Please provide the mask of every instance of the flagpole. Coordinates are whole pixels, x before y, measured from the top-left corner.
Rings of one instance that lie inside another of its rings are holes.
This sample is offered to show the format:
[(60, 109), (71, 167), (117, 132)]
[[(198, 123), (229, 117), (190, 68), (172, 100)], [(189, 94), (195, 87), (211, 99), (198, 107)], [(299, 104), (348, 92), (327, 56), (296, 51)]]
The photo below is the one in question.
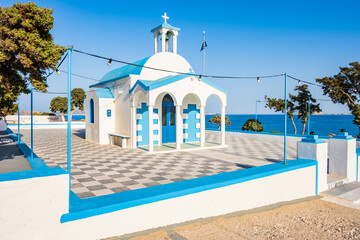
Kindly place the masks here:
[[(204, 45), (203, 50), (203, 69), (202, 73), (204, 76), (205, 72), (205, 47), (206, 49), (205, 45)], [(203, 44), (206, 44), (205, 43), (205, 31), (203, 31)]]

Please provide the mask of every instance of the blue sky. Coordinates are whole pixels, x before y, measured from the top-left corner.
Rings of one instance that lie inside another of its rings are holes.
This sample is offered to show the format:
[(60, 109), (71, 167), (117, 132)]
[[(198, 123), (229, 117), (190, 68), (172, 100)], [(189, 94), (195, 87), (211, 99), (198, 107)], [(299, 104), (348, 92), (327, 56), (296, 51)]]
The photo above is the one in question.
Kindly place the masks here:
[[(200, 50), (202, 39), (202, 30), (206, 31), (207, 46), (206, 53), (206, 74), (217, 75), (256, 76), (284, 73), (312, 82), (317, 78), (337, 74), (339, 66), (344, 66), (353, 61), (359, 61), (360, 47), (360, 26), (358, 18), (359, 1), (195, 1), (98, 1), (68, 0), (54, 1), (33, 1), (40, 6), (54, 9), (55, 24), (52, 32), (56, 43), (67, 46), (72, 45), (77, 49), (121, 60), (133, 62), (153, 54), (153, 38), (150, 30), (163, 22), (162, 16), (165, 11), (170, 18), (168, 22), (172, 25), (181, 28), (178, 39), (178, 53), (187, 59), (197, 73), (201, 73), (202, 57)], [(264, 95), (284, 98), (284, 84), (283, 77), (262, 80), (258, 83), (254, 80), (212, 80), (229, 91), (227, 113), (239, 114), (254, 113), (256, 99), (263, 100)], [(122, 65), (114, 63), (108, 67), (106, 61), (88, 57), (78, 54), (73, 54), (73, 73), (99, 79), (107, 72)], [(48, 80), (49, 92), (63, 92), (67, 90), (66, 76), (53, 74)], [(49, 102), (58, 95), (35, 93), (34, 111), (49, 111)], [(320, 102), (324, 113), (348, 113), (347, 107), (329, 102)], [(72, 86), (87, 89), (93, 81), (82, 79), (74, 76)], [(219, 108), (215, 98), (208, 101), (207, 112), (218, 112)], [(29, 110), (30, 95), (22, 95), (21, 100), (21, 110)], [(320, 88), (309, 86), (315, 98), (326, 99)], [(272, 113), (272, 111), (264, 108), (264, 103), (259, 103), (258, 113)], [(291, 93), (297, 82), (288, 80), (288, 89)], [(18, 1), (7, 1), (1, 4), (4, 8)], [(66, 70), (67, 64), (63, 64), (60, 69)]]

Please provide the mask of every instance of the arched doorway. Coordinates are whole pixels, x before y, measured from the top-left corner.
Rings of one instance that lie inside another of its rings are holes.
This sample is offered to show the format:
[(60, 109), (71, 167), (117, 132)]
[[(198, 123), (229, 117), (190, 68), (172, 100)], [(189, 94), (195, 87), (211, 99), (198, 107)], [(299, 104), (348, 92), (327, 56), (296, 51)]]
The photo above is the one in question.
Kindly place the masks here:
[(175, 109), (174, 102), (172, 98), (169, 94), (166, 94), (163, 99), (162, 102), (162, 143), (167, 143), (176, 142), (176, 114)]

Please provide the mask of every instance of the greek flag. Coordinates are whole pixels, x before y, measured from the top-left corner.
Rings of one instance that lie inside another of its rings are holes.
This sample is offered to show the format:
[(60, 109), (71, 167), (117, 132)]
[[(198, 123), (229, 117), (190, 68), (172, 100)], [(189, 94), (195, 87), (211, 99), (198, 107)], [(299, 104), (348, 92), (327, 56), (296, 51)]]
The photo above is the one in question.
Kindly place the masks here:
[(207, 46), (207, 44), (205, 40), (202, 44), (200, 52), (201, 51), (203, 51)]

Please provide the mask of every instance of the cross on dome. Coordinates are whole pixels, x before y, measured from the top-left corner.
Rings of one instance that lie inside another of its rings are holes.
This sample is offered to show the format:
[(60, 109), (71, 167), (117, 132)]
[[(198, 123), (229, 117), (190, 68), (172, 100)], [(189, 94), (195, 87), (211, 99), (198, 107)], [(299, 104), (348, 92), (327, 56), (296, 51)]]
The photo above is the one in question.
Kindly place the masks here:
[(167, 23), (167, 19), (169, 19), (169, 18), (166, 13), (166, 11), (162, 17), (163, 19), (164, 17), (164, 23)]

